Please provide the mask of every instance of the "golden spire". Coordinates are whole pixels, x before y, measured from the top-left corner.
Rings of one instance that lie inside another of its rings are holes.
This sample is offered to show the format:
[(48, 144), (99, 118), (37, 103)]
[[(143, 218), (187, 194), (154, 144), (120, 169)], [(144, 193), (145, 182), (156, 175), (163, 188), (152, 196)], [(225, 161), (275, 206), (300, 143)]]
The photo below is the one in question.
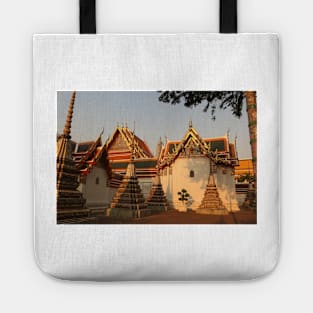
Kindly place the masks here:
[(71, 135), (71, 126), (73, 114), (74, 102), (75, 104), (76, 91), (73, 91), (72, 95), (68, 109), (68, 112), (66, 121), (63, 132), (64, 137), (69, 139), (71, 138), (70, 133)]
[(226, 145), (227, 151), (228, 153), (230, 149), (229, 147), (230, 143), (230, 129), (228, 128), (225, 137), (226, 135), (227, 143), (227, 147)]
[(192, 128), (193, 127), (192, 120), (191, 118), (189, 121), (189, 128)]
[(134, 132), (132, 132), (131, 141), (131, 146), (130, 144), (131, 152), (131, 162), (133, 162), (135, 158), (134, 151), (135, 153), (134, 149), (135, 151), (135, 144), (134, 142), (135, 136)]
[(156, 147), (156, 156), (158, 159), (160, 155), (162, 150), (163, 145), (162, 138), (160, 137)]
[(236, 133), (234, 140), (235, 155), (237, 159), (238, 154), (237, 151), (237, 135)]

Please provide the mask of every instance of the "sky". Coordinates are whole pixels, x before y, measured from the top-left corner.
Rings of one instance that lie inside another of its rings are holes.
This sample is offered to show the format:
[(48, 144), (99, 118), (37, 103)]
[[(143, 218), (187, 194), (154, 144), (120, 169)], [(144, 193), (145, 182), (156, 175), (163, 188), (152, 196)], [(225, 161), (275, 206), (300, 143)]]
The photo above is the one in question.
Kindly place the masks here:
[[(161, 137), (164, 144), (166, 137), (169, 140), (181, 140), (188, 129), (189, 121), (192, 120), (193, 127), (197, 130), (200, 136), (204, 138), (217, 137), (224, 136), (229, 129), (229, 136), (232, 143), (237, 135), (237, 146), (238, 154), (240, 159), (251, 158), (249, 139), (247, 115), (246, 110), (243, 108), (243, 116), (239, 119), (233, 116), (229, 110), (216, 110), (216, 121), (212, 120), (209, 112), (203, 112), (204, 103), (194, 108), (189, 108), (181, 104), (172, 105), (158, 101), (159, 93), (155, 91), (77, 91), (72, 122), (72, 139), (77, 142), (95, 140), (99, 135), (103, 128), (103, 142), (112, 134), (117, 125), (128, 125), (128, 127), (135, 130), (136, 135), (146, 141), (153, 153), (155, 153), (157, 143)], [(70, 91), (58, 91), (57, 98), (58, 105), (57, 110), (58, 127), (57, 132), (62, 133), (72, 92)]]

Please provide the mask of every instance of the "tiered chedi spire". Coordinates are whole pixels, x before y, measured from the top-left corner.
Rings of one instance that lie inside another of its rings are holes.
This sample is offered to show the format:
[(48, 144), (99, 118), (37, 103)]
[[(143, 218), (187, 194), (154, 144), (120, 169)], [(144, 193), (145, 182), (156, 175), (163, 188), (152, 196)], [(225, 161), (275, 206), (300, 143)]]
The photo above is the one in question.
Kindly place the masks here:
[(108, 216), (125, 219), (135, 218), (139, 218), (144, 217), (147, 213), (147, 206), (139, 184), (138, 179), (136, 175), (136, 171), (134, 161), (134, 132), (132, 136), (131, 149), (131, 158), (130, 162), (127, 167), (126, 173), (112, 201), (107, 213)]
[(79, 183), (78, 179), (80, 172), (76, 167), (72, 157), (71, 135), (71, 126), (76, 93), (73, 91), (70, 102), (66, 121), (62, 135), (60, 135), (57, 141), (57, 192), (57, 218), (58, 222), (63, 219), (75, 217), (83, 217), (88, 216), (89, 210), (84, 208), (85, 200), (82, 195), (82, 193), (77, 190)]
[(227, 215), (228, 213), (227, 209), (226, 208), (220, 198), (213, 173), (212, 159), (211, 161), (210, 159), (210, 172), (207, 186), (201, 203), (196, 212), (200, 214), (217, 215)]
[(159, 173), (157, 173), (153, 183), (152, 188), (149, 195), (147, 199), (147, 208), (149, 212), (149, 214), (158, 214), (158, 213), (167, 211), (169, 208), (169, 206), (161, 184), (160, 177)]
[(136, 173), (133, 157), (128, 165), (126, 173), (112, 201), (107, 213), (108, 216), (125, 219), (136, 218), (140, 218), (146, 215), (147, 206), (140, 187)]

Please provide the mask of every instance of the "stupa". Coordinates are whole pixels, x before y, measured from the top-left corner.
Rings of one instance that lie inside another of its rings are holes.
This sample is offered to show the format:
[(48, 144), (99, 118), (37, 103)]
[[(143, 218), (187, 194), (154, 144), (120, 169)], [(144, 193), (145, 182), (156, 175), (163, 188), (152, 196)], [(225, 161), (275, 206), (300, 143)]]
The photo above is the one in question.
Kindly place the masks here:
[(80, 172), (76, 167), (72, 157), (71, 132), (71, 126), (76, 93), (73, 91), (70, 102), (66, 121), (63, 132), (58, 138), (57, 143), (57, 184), (56, 188), (57, 194), (57, 222), (62, 224), (62, 220), (74, 218), (73, 223), (77, 223), (81, 220), (75, 218), (83, 218), (89, 216), (89, 210), (85, 208), (85, 200), (83, 197), (81, 192), (77, 190), (79, 183), (79, 178)]
[(253, 210), (255, 211), (257, 207), (257, 201), (256, 190), (253, 185), (252, 182), (250, 182), (248, 187), (248, 191), (245, 200), (241, 206), (242, 209), (247, 210)]
[(220, 198), (217, 188), (213, 172), (212, 164), (213, 160), (210, 160), (211, 165), (210, 166), (210, 172), (207, 186), (205, 191), (204, 196), (200, 205), (197, 209), (196, 211), (198, 214), (217, 215), (227, 215), (229, 214), (226, 208)]
[(149, 212), (149, 214), (158, 214), (158, 213), (167, 211), (169, 208), (169, 206), (165, 195), (163, 189), (161, 182), (159, 173), (157, 172), (149, 195), (147, 199), (147, 208)]
[(122, 219), (126, 219), (141, 218), (148, 215), (147, 206), (139, 184), (138, 179), (136, 175), (136, 171), (134, 161), (133, 144), (132, 146), (132, 152), (131, 159), (127, 167), (126, 173), (115, 195), (107, 212), (107, 215), (113, 217)]

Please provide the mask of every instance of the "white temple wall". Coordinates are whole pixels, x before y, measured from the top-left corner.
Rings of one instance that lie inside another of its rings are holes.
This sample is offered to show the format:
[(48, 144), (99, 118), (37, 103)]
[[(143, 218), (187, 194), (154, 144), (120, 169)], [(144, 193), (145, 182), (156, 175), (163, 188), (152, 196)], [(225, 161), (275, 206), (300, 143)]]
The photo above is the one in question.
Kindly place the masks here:
[[(170, 168), (165, 168), (161, 177), (162, 186), (169, 202), (176, 209), (180, 211), (186, 211), (188, 209), (196, 210), (201, 203), (207, 186), (210, 168), (210, 160), (206, 157), (192, 157), (188, 158), (177, 158)], [(233, 169), (218, 166), (215, 176), (217, 186), (221, 199), (226, 207), (230, 211), (235, 211), (239, 210), (237, 201), (234, 178), (231, 174)], [(183, 189), (186, 189), (192, 198), (186, 206), (179, 200), (178, 192)], [(191, 171), (193, 171), (194, 177), (192, 177)]]
[(92, 168), (91, 172), (87, 176), (85, 184), (81, 184), (80, 188), (83, 195), (86, 200), (86, 206), (90, 208), (104, 208), (108, 207), (117, 189), (108, 186), (109, 178), (106, 171), (102, 166), (97, 165)]
[[(165, 168), (161, 177), (162, 186), (165, 193), (170, 204), (174, 206), (174, 208), (180, 211), (185, 211), (189, 209), (195, 210), (200, 204), (204, 194), (208, 180), (209, 168), (210, 168), (209, 159), (205, 157), (193, 157), (189, 158), (177, 158), (170, 168)], [(178, 200), (179, 196), (178, 193), (185, 188), (192, 198), (186, 206)], [(191, 171), (193, 171), (194, 177), (190, 177)]]
[(218, 166), (215, 175), (214, 173), (217, 188), (221, 199), (228, 211), (232, 212), (239, 211), (238, 203), (237, 199), (235, 182), (234, 177), (232, 174), (233, 169), (229, 167), (226, 167)]

